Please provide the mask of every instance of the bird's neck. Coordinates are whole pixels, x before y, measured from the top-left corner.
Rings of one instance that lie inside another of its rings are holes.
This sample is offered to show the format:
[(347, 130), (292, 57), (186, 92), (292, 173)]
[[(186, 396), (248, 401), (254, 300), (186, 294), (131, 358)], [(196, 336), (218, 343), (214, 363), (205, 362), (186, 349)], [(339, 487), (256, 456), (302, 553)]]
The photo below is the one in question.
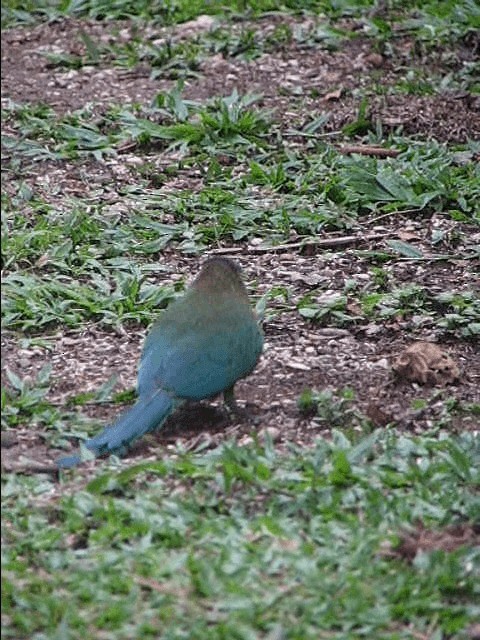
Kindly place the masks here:
[(197, 279), (192, 286), (193, 289), (206, 297), (227, 298), (235, 298), (239, 300), (248, 302), (248, 295), (242, 282), (236, 278), (234, 278), (229, 274), (218, 273), (211, 277), (207, 273)]

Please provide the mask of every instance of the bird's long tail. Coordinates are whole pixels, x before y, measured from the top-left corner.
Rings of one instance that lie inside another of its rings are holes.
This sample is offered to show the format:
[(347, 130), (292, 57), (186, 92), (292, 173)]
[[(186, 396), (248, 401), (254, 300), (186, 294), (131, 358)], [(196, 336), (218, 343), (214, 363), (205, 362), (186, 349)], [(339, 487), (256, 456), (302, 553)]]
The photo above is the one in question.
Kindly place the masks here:
[[(115, 423), (107, 427), (98, 435), (88, 440), (84, 444), (96, 457), (106, 454), (120, 452), (141, 436), (160, 427), (174, 408), (174, 403), (171, 397), (165, 391), (159, 390), (150, 396), (139, 398), (135, 405), (121, 415)], [(80, 455), (61, 457), (57, 462), (59, 468), (71, 468), (83, 460)]]

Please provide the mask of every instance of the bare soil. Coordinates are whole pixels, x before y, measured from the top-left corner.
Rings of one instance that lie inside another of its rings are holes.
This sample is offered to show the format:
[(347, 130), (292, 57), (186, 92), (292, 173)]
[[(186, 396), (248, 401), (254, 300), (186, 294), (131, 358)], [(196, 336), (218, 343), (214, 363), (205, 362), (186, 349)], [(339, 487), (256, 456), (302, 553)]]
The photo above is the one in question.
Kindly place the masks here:
[[(354, 249), (380, 249), (383, 238), (406, 237), (433, 259), (431, 239), (434, 229), (445, 231), (445, 243), (438, 249), (441, 254), (454, 242), (456, 255), (480, 238), (477, 228), (453, 221), (441, 211), (412, 219), (400, 214), (365, 221), (362, 234), (377, 233), (380, 239), (359, 242), (340, 250), (295, 246), (263, 254), (250, 245), (234, 255), (243, 267), (247, 282), (256, 281), (259, 294), (275, 285), (288, 287), (290, 309), (265, 321), (266, 349), (254, 373), (237, 385), (237, 397), (248, 409), (249, 418), (239, 420), (225, 414), (218, 402), (189, 406), (171, 417), (166, 428), (136, 444), (127, 457), (132, 459), (159, 458), (181, 447), (191, 449), (235, 435), (241, 443), (250, 440), (253, 432), (268, 433), (280, 448), (290, 441), (308, 445), (319, 436), (329, 436), (330, 426), (299, 412), (296, 401), (305, 388), (337, 390), (354, 389), (353, 409), (367, 415), (377, 428), (392, 425), (418, 433), (430, 429), (435, 421), (443, 420), (450, 431), (479, 428), (470, 412), (457, 411), (447, 420), (445, 401), (464, 403), (480, 402), (480, 353), (473, 341), (446, 339), (434, 325), (401, 318), (384, 324), (358, 325), (350, 328), (322, 327), (303, 320), (295, 310), (295, 302), (319, 285), (327, 296), (343, 291), (347, 278), (369, 281), (367, 266)], [(199, 100), (233, 91), (261, 93), (263, 106), (273, 110), (277, 119), (294, 128), (325, 111), (331, 112), (325, 131), (337, 131), (359, 111), (355, 90), (374, 83), (392, 86), (412, 61), (427, 75), (452, 72), (452, 62), (420, 56), (409, 38), (398, 39), (395, 58), (377, 53), (367, 38), (347, 41), (337, 50), (302, 48), (297, 43), (250, 61), (216, 55), (202, 65), (198, 77), (186, 81), (185, 97)], [(80, 28), (97, 40), (129, 39), (129, 24), (65, 21), (12, 30), (3, 33), (2, 62), (2, 99), (23, 103), (47, 103), (61, 114), (89, 105), (101, 112), (114, 103), (150, 104), (157, 93), (174, 85), (174, 80), (152, 80), (148, 68), (122, 69), (104, 64), (69, 71), (50, 65), (45, 52), (85, 54)], [(90, 326), (78, 331), (58, 331), (51, 352), (41, 348), (20, 349), (18, 336), (4, 335), (2, 364), (22, 376), (33, 375), (48, 361), (52, 363), (54, 384), (48, 399), (63, 405), (75, 394), (96, 389), (114, 373), (119, 376), (117, 389), (133, 388), (144, 333), (136, 327), (121, 335)], [(372, 117), (380, 119), (386, 131), (402, 129), (402, 133), (453, 144), (480, 136), (479, 101), (463, 91), (424, 96), (382, 92), (370, 104)], [(33, 190), (48, 199), (58, 194), (106, 199), (123, 207), (119, 188), (129, 182), (135, 158), (126, 155), (119, 161), (73, 163), (39, 163), (25, 170), (24, 178)], [(437, 341), (462, 372), (455, 384), (424, 385), (392, 376), (392, 360), (415, 340)], [(386, 267), (398, 285), (416, 282), (434, 292), (471, 290), (475, 277), (471, 261), (451, 260), (447, 262), (401, 260)], [(47, 465), (59, 454), (45, 446), (45, 434), (25, 426), (10, 437), (3, 459), (6, 469), (27, 468), (26, 461)], [(167, 270), (163, 284), (185, 274), (190, 279), (198, 270), (198, 261), (167, 249), (160, 257)], [(201, 187), (201, 176), (193, 173), (177, 177), (165, 185), (165, 191)], [(118, 413), (118, 407), (92, 405), (78, 409), (104, 424)], [(168, 36), (181, 39), (210, 24), (208, 20), (180, 26)], [(469, 43), (455, 51), (457, 69), (475, 53)], [(277, 18), (271, 17), (260, 22), (266, 35), (274, 28)], [(12, 193), (17, 186), (7, 176), (3, 188)], [(415, 398), (427, 401), (420, 411), (411, 407)], [(149, 37), (162, 39), (166, 33), (149, 31)]]

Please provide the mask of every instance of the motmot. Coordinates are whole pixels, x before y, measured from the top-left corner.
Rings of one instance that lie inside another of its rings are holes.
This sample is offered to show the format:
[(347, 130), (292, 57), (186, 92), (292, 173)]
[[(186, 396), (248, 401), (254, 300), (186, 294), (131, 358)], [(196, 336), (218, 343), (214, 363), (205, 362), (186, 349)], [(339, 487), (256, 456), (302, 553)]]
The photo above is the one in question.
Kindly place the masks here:
[[(123, 454), (130, 444), (145, 434), (161, 427), (169, 415), (184, 401), (207, 399), (223, 392), (225, 404), (232, 409), (237, 408), (233, 391), (235, 382), (253, 372), (263, 348), (263, 334), (255, 313), (250, 304), (240, 268), (235, 261), (225, 257), (211, 257), (204, 262), (199, 274), (184, 294), (171, 303), (152, 326), (145, 340), (139, 365), (137, 384), (138, 399), (134, 405), (98, 435), (85, 441), (84, 445), (95, 457), (110, 453)], [(57, 463), (60, 468), (71, 468), (83, 460), (79, 454), (60, 458)]]

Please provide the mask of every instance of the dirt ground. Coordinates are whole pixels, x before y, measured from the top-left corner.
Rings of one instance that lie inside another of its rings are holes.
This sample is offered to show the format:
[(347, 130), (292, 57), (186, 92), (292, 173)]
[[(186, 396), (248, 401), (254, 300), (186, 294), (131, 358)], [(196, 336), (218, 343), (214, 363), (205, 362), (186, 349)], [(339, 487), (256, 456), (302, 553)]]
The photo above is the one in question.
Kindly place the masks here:
[[(473, 341), (446, 339), (433, 323), (415, 324), (413, 319), (400, 319), (382, 324), (365, 324), (346, 329), (316, 325), (303, 320), (295, 310), (296, 301), (319, 285), (327, 296), (343, 291), (346, 279), (369, 282), (368, 266), (358, 255), (357, 249), (380, 249), (385, 239), (407, 236), (432, 260), (391, 262), (386, 268), (398, 284), (417, 283), (435, 294), (445, 290), (470, 291), (476, 277), (472, 260), (435, 261), (430, 240), (435, 230), (444, 230), (447, 238), (455, 237), (457, 255), (480, 239), (478, 228), (458, 223), (439, 211), (410, 219), (407, 214), (365, 218), (354, 240), (339, 249), (310, 246), (302, 249), (294, 242), (268, 254), (249, 246), (230, 252), (243, 266), (247, 282), (256, 281), (259, 295), (274, 286), (285, 286), (291, 291), (287, 312), (268, 314), (264, 325), (266, 349), (254, 373), (237, 385), (237, 398), (249, 409), (249, 420), (231, 420), (215, 402), (187, 407), (171, 418), (166, 429), (139, 442), (127, 456), (132, 459), (158, 458), (179, 446), (189, 449), (213, 445), (234, 434), (241, 443), (251, 438), (251, 431), (268, 432), (280, 448), (290, 440), (303, 445), (330, 433), (329, 425), (299, 413), (296, 400), (305, 388), (354, 391), (353, 409), (368, 416), (375, 427), (395, 426), (418, 433), (431, 429), (435, 421), (443, 420), (450, 431), (479, 428), (470, 412), (456, 411), (447, 420), (446, 401), (463, 404), (480, 401), (480, 353)], [(332, 112), (325, 131), (335, 132), (355, 115), (359, 105), (351, 90), (376, 82), (391, 86), (413, 57), (426, 74), (445, 71), (444, 62), (415, 55), (415, 43), (406, 37), (397, 41), (395, 59), (374, 51), (368, 38), (345, 41), (340, 50), (306, 49), (295, 43), (250, 61), (216, 55), (200, 68), (198, 77), (186, 80), (184, 96), (197, 100), (230, 93), (235, 86), (240, 93), (263, 93), (261, 106), (275, 110), (275, 118), (292, 127), (302, 125), (315, 113)], [(24, 29), (11, 29), (3, 34), (2, 59), (2, 101), (47, 103), (60, 113), (90, 105), (102, 113), (110, 104), (131, 103), (150, 104), (157, 92), (174, 86), (174, 80), (152, 80), (148, 68), (123, 69), (100, 65), (70, 71), (50, 65), (45, 52), (83, 53), (78, 22), (70, 20)], [(53, 365), (50, 400), (62, 405), (73, 395), (99, 388), (114, 372), (119, 376), (117, 390), (134, 386), (143, 333), (136, 328), (121, 336), (90, 326), (79, 331), (57, 331), (52, 352), (39, 348), (20, 349), (17, 336), (4, 334), (2, 363), (23, 376), (35, 374), (48, 360)], [(381, 119), (385, 132), (402, 128), (403, 134), (452, 143), (478, 138), (480, 131), (480, 100), (465, 92), (456, 91), (441, 95), (415, 96), (397, 93), (379, 94), (371, 103), (372, 117)], [(52, 183), (58, 193), (87, 196), (97, 183), (105, 186), (102, 197), (119, 199), (118, 190), (130, 181), (133, 158), (126, 155), (121, 163), (108, 160), (104, 163), (39, 163), (25, 172), (25, 182), (42, 197), (52, 199)], [(393, 377), (391, 362), (414, 340), (437, 341), (458, 366), (461, 375), (451, 384), (441, 378), (427, 385)], [(4, 467), (14, 469), (28, 461), (48, 465), (59, 453), (45, 446), (45, 435), (25, 427), (14, 434), (4, 452)], [(199, 261), (168, 248), (161, 256), (167, 270), (162, 284), (197, 273)], [(101, 41), (130, 37), (128, 24), (82, 23), (83, 30)], [(165, 191), (201, 187), (201, 176), (181, 174), (165, 185)], [(92, 405), (79, 409), (102, 423), (118, 413), (118, 407)], [(180, 39), (212, 25), (210, 17), (177, 27), (173, 36)], [(477, 41), (456, 51), (459, 67), (479, 50)], [(279, 18), (270, 17), (260, 22), (267, 36)], [(166, 37), (162, 30), (146, 32), (152, 40)], [(427, 401), (422, 409), (411, 408), (415, 398)], [(8, 193), (16, 188), (7, 176), (3, 186)], [(299, 86), (304, 95), (295, 96)]]

